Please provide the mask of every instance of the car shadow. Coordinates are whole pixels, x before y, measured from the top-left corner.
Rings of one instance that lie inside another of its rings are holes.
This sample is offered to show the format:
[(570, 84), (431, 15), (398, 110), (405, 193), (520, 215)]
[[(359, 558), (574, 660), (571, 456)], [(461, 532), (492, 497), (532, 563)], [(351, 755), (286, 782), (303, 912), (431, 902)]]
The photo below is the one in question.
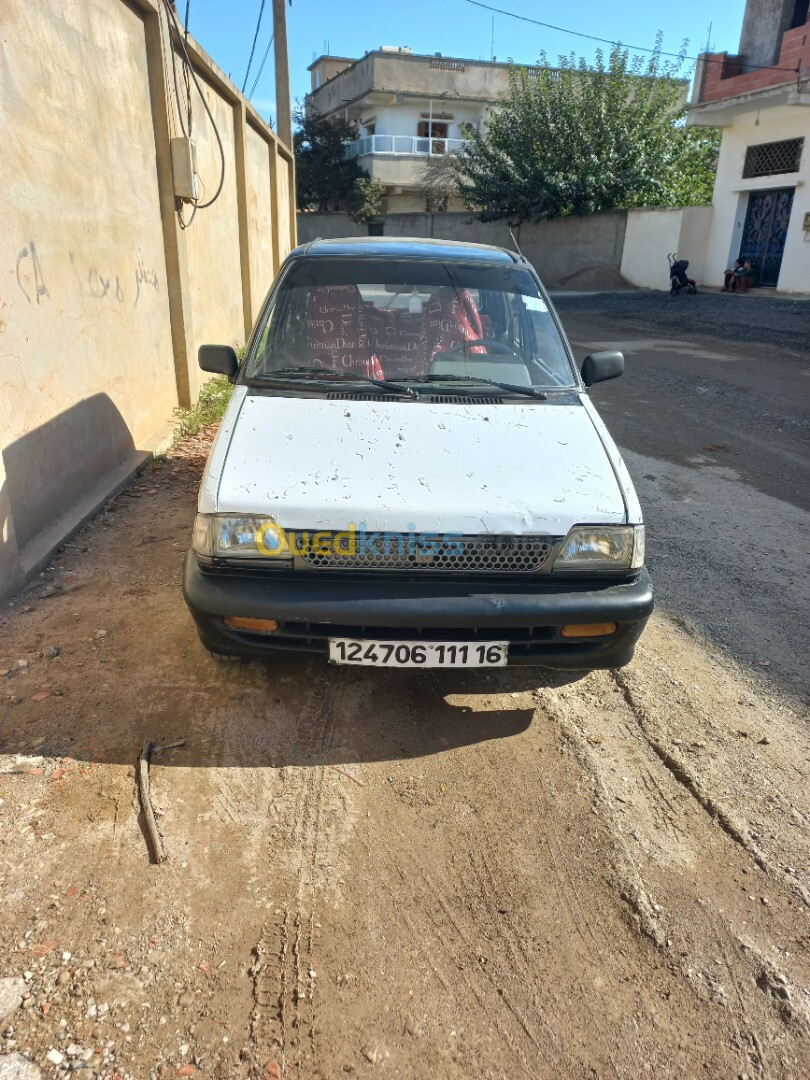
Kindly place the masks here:
[[(306, 702), (300, 700), (301, 657), (281, 663), (249, 665), (259, 670), (242, 673), (240, 694), (248, 701), (255, 695), (244, 684), (249, 677), (273, 692), (274, 710), (262, 737), (268, 755), (264, 762), (275, 767), (344, 764), (418, 758), (519, 735), (531, 727), (536, 705), (533, 695), (539, 688), (563, 686), (580, 679), (585, 673), (565, 673), (533, 668), (515, 668), (490, 671), (410, 670), (375, 671), (363, 668), (335, 667), (308, 658), (303, 662), (311, 669)], [(236, 746), (215, 762), (219, 765), (257, 765), (255, 757), (248, 761), (244, 748)], [(186, 760), (195, 761), (198, 751), (190, 745)], [(296, 670), (286, 678), (282, 673), (288, 665)]]
[(269, 662), (221, 665), (201, 654), (198, 645), (195, 681), (156, 681), (134, 708), (112, 678), (92, 717), (72, 709), (67, 698), (41, 705), (35, 721), (8, 711), (0, 724), (0, 753), (17, 756), (18, 771), (49, 762), (63, 769), (72, 762), (135, 764), (147, 740), (160, 747), (183, 739), (183, 746), (155, 753), (159, 765), (198, 768), (261, 768), (308, 767), (419, 758), (520, 735), (530, 727), (536, 706), (535, 691), (568, 685), (586, 674), (521, 667), (472, 671), (371, 670), (327, 665), (320, 657), (283, 655)]

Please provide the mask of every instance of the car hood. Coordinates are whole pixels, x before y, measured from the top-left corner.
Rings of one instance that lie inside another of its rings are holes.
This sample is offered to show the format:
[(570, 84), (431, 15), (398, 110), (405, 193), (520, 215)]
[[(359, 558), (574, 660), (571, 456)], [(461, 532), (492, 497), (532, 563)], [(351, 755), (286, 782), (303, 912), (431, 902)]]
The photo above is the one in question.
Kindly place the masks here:
[(370, 530), (564, 535), (574, 523), (624, 523), (627, 519), (624, 498), (605, 445), (583, 403), (432, 404), (383, 400), (351, 401), (247, 394), (223, 425), (203, 480), (200, 511), (265, 514), (287, 529), (343, 529), (354, 523)]

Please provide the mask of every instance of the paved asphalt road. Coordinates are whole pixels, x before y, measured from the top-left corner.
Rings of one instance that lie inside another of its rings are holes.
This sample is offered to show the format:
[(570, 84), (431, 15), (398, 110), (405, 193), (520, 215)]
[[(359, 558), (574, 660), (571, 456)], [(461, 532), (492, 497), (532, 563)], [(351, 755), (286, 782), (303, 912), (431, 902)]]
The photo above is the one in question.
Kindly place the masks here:
[(733, 653), (746, 666), (759, 668), (787, 688), (806, 695), (809, 645), (807, 569), (810, 541), (810, 302), (706, 294), (678, 297), (649, 293), (558, 295), (554, 300), (579, 359), (600, 348), (620, 348), (626, 355), (624, 378), (595, 387), (593, 397), (624, 455), (637, 486), (648, 526), (648, 558), (660, 605), (696, 626), (705, 636)]

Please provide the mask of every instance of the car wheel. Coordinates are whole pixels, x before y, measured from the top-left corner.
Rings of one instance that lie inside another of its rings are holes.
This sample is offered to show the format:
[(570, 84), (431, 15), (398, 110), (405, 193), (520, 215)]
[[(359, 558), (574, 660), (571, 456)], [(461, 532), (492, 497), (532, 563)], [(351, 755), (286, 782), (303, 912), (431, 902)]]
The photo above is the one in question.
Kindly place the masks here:
[(243, 659), (237, 656), (219, 653), (209, 650), (207, 650), (212, 658), (219, 662), (232, 663), (240, 663)]

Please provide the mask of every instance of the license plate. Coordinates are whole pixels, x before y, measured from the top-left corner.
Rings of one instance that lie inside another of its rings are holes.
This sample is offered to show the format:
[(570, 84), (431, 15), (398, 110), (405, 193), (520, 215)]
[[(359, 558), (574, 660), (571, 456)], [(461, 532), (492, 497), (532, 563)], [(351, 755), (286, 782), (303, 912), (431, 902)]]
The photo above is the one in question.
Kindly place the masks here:
[(333, 637), (329, 639), (329, 662), (339, 664), (390, 667), (413, 667), (436, 668), (461, 667), (494, 667), (507, 666), (508, 643), (504, 641), (470, 642), (377, 641), (371, 640)]

